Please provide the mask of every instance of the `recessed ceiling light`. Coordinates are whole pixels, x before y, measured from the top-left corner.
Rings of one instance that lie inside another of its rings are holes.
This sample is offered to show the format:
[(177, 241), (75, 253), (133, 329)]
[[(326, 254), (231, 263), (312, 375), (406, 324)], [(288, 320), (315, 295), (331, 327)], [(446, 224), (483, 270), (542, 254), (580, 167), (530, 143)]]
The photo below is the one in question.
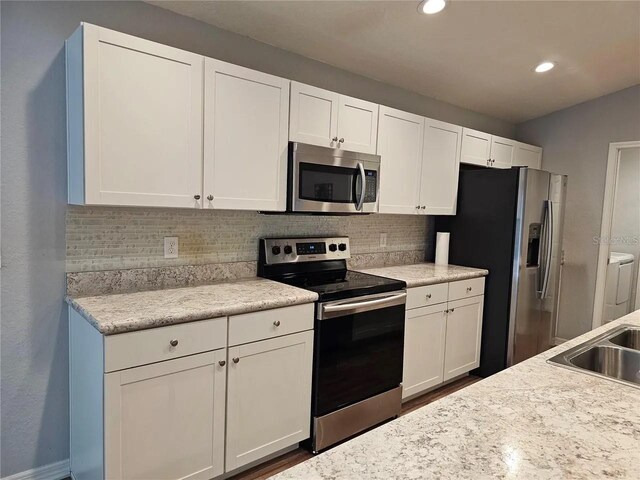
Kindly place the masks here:
[(437, 13), (441, 11), (445, 8), (446, 4), (446, 0), (423, 0), (419, 5), (418, 10), (420, 13), (429, 14), (433, 14)]
[(535, 72), (538, 73), (543, 73), (548, 71), (554, 68), (555, 64), (552, 62), (543, 62), (541, 63), (535, 67)]

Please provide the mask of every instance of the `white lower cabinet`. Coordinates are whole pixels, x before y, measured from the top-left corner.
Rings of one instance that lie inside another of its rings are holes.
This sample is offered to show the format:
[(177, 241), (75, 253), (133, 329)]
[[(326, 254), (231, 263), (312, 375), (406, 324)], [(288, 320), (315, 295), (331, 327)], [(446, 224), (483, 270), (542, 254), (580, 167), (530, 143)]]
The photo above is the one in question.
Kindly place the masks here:
[(407, 311), (405, 325), (404, 363), (403, 376), (403, 398), (410, 397), (418, 393), (443, 382), (443, 370), (446, 322), (446, 303), (432, 306), (419, 308)]
[(447, 329), (444, 364), (444, 377), (445, 381), (467, 372), (479, 366), (484, 295), (448, 302), (449, 309), (447, 317)]
[(231, 471), (304, 440), (309, 437), (310, 421), (312, 353), (313, 349), (313, 331), (308, 331), (229, 348), (229, 360), (227, 402), (226, 470)]
[[(443, 383), (479, 367), (484, 297), (484, 277), (447, 283), (408, 289), (408, 299), (429, 298), (443, 303), (426, 306), (424, 302), (411, 301), (407, 303), (403, 372), (403, 401)], [(448, 294), (442, 290), (448, 290)]]
[(226, 369), (224, 365), (226, 354), (224, 349), (214, 351), (106, 374), (104, 378), (105, 427), (105, 478), (132, 479), (209, 479), (224, 473), (225, 389)]

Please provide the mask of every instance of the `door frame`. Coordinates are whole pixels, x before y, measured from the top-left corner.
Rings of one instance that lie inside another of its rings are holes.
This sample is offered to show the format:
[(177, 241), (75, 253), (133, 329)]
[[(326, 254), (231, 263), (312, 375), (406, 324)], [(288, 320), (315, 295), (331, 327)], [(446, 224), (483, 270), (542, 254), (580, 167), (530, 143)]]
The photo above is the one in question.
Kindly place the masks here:
[(595, 293), (592, 322), (592, 329), (601, 326), (603, 317), (607, 267), (610, 248), (610, 244), (608, 240), (611, 234), (613, 215), (617, 185), (617, 178), (621, 151), (626, 149), (635, 148), (640, 148), (640, 139), (639, 141), (615, 142), (609, 144), (609, 149), (606, 175), (601, 227), (600, 236), (597, 240), (599, 241), (599, 247)]

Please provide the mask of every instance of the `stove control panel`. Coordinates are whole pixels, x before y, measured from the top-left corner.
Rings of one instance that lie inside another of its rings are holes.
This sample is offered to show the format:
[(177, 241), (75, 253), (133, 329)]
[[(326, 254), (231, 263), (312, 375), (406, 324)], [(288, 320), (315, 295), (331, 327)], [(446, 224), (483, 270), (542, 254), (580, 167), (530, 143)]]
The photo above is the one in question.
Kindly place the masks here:
[(260, 243), (261, 253), (264, 257), (267, 264), (289, 263), (330, 260), (340, 260), (350, 258), (349, 237), (326, 237), (324, 238), (274, 238), (262, 239)]

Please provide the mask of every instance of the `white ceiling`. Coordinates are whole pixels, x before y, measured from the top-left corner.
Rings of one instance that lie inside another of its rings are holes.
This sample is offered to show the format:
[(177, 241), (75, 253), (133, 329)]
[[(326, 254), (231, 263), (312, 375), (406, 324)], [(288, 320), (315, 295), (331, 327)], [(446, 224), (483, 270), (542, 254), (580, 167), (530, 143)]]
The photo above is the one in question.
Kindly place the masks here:
[[(418, 1), (317, 1), (155, 1), (149, 2), (164, 8), (343, 69), (482, 113), (516, 123), (640, 83), (640, 1), (550, 1), (450, 1), (444, 11), (431, 16), (417, 14)], [(557, 61), (557, 68), (545, 74), (534, 74), (531, 69), (542, 60)]]

